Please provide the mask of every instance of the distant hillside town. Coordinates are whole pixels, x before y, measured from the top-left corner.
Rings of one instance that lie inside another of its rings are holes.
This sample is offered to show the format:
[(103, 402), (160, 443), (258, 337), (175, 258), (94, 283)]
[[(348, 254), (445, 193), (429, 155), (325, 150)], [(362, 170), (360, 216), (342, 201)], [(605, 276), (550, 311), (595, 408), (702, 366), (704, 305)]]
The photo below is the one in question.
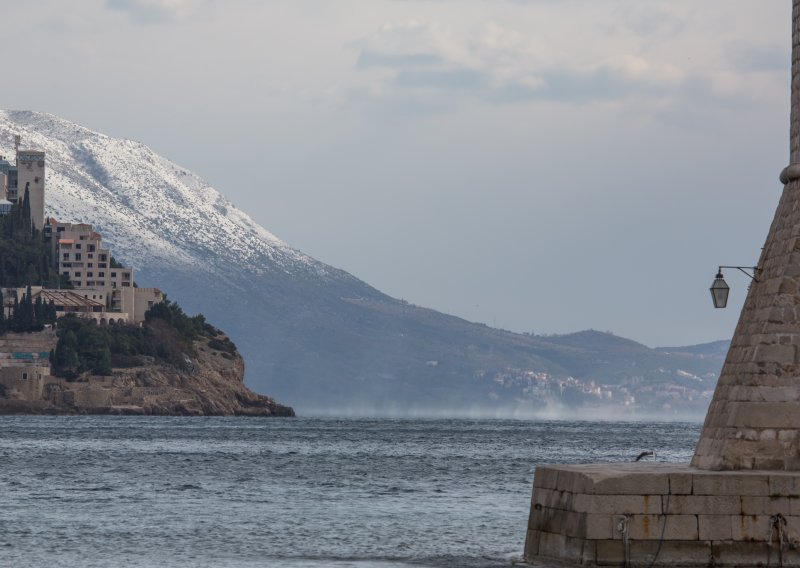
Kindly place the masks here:
[[(24, 392), (35, 385), (42, 386), (42, 379), (50, 376), (57, 359), (55, 323), (60, 317), (73, 315), (80, 321), (105, 326), (124, 324), (141, 325), (148, 311), (166, 299), (158, 288), (140, 288), (136, 285), (134, 270), (123, 266), (114, 259), (110, 250), (103, 246), (102, 237), (90, 224), (63, 222), (43, 216), (46, 199), (45, 152), (20, 148), (20, 137), (16, 135), (14, 164), (0, 155), (0, 300), (0, 390)], [(78, 364), (61, 361), (61, 367), (78, 368)], [(32, 331), (43, 331), (41, 334), (11, 333)], [(101, 367), (108, 370), (109, 364), (104, 361)]]

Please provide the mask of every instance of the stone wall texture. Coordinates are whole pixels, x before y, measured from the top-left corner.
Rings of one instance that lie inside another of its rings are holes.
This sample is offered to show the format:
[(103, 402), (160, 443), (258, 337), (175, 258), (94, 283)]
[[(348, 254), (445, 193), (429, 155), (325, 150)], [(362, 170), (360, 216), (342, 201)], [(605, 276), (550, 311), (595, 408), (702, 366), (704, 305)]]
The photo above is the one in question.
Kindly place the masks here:
[(793, 33), (792, 54), (792, 72), (791, 115), (790, 140), (791, 149), (790, 160), (790, 164), (800, 164), (800, 2), (797, 0), (793, 0), (792, 33)]
[(757, 281), (752, 282), (692, 462), (695, 467), (714, 470), (800, 470), (800, 182), (798, 169), (800, 165), (800, 0), (793, 0), (793, 24), (791, 139), (791, 163), (782, 176), (785, 186), (758, 265)]
[(646, 463), (540, 466), (536, 472), (525, 549), (525, 559), (538, 565), (549, 564), (548, 559), (556, 559), (568, 565), (649, 566), (800, 566), (800, 472), (713, 472), (679, 464)]

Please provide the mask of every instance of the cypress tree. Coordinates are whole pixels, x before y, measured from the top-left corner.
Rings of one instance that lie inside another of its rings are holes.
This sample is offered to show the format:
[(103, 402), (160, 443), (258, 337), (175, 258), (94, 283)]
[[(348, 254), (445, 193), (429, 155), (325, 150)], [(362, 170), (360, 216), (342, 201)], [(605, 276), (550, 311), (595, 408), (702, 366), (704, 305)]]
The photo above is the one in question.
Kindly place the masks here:
[(31, 235), (32, 224), (31, 215), (30, 200), (29, 181), (26, 184), (22, 207), (21, 216), (21, 226), (27, 234)]
[(23, 323), (24, 327), (23, 331), (32, 331), (34, 328), (34, 309), (33, 305), (31, 285), (28, 283), (26, 293), (23, 297), (24, 309), (24, 318)]
[(15, 290), (11, 318), (12, 319), (10, 329), (14, 331), (20, 331), (20, 317), (21, 317), (19, 300)]
[(0, 289), (0, 334), (5, 334), (6, 330), (6, 325), (5, 308), (4, 304), (3, 299), (2, 289)]
[(53, 358), (53, 363), (56, 373), (61, 376), (73, 377), (79, 366), (78, 347), (78, 342), (76, 334), (71, 330), (67, 330), (57, 343)]
[(38, 329), (42, 327), (45, 323), (46, 318), (45, 315), (45, 306), (42, 300), (41, 294), (36, 299), (33, 307), (34, 317), (34, 326)]

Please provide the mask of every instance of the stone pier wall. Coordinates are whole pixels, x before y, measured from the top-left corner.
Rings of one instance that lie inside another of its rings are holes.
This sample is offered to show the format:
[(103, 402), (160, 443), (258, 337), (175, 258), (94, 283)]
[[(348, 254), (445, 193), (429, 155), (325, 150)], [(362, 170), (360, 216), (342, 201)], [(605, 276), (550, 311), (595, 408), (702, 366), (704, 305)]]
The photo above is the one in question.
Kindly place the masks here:
[(657, 566), (800, 566), (800, 474), (792, 472), (712, 472), (678, 464), (635, 463), (631, 464), (599, 464), (575, 466), (542, 466), (536, 470), (525, 552), (526, 561), (554, 559), (576, 565), (613, 565), (650, 566), (654, 559)]

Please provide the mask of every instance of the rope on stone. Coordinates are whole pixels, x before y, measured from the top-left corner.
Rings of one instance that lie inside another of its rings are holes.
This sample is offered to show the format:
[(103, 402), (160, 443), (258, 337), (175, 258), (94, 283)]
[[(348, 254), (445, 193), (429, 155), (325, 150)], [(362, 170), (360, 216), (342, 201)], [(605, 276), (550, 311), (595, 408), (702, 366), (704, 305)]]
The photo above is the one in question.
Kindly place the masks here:
[(775, 538), (777, 538), (778, 548), (778, 566), (783, 567), (783, 559), (784, 547), (790, 544), (786, 530), (787, 521), (783, 515), (779, 513), (770, 517), (769, 544), (767, 565), (769, 566), (771, 559), (772, 546)]
[(652, 560), (648, 567), (649, 568), (653, 568), (660, 554), (663, 543), (664, 542), (665, 532), (670, 506), (671, 487), (667, 494), (667, 498), (663, 514), (664, 518), (663, 522), (660, 536), (656, 551)]
[(617, 528), (622, 535), (624, 550), (624, 568), (629, 568), (630, 566), (629, 532), (630, 518), (631, 517), (627, 514), (621, 516)]

